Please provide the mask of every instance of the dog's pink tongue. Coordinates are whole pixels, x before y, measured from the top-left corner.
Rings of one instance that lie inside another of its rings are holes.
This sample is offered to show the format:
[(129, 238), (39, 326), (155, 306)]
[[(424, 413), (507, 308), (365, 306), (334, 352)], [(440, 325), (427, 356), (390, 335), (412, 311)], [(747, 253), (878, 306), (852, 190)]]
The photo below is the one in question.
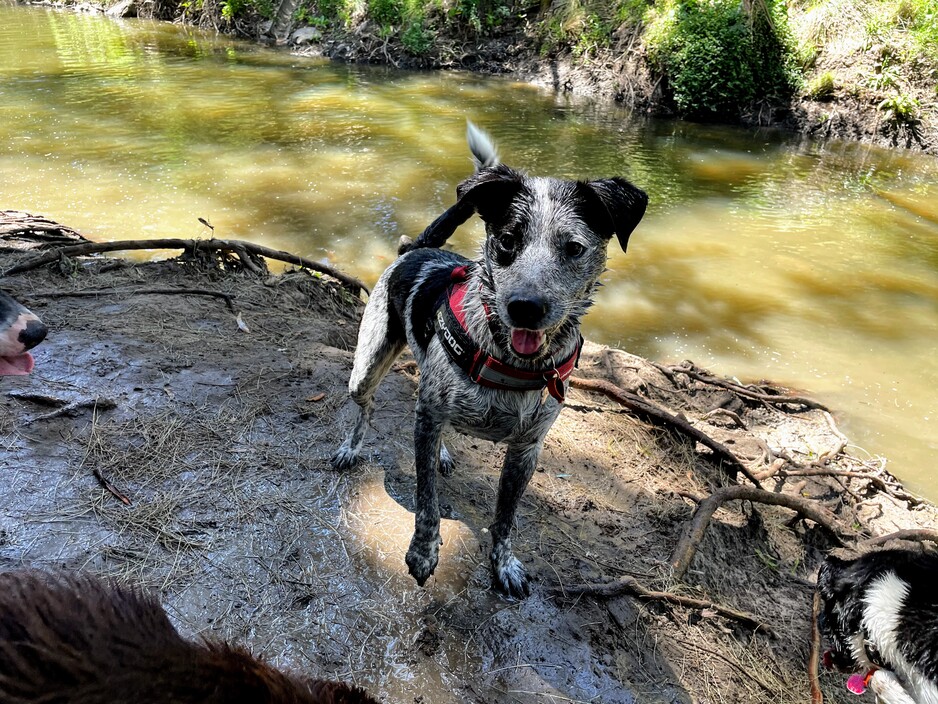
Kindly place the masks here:
[(31, 354), (27, 352), (19, 355), (8, 357), (0, 357), (0, 376), (7, 375), (27, 375), (34, 369), (34, 360)]
[(846, 688), (854, 694), (863, 694), (866, 690), (866, 683), (864, 675), (860, 673), (855, 673), (849, 677), (846, 684)]
[(511, 343), (514, 351), (522, 355), (531, 355), (537, 352), (543, 344), (544, 338), (544, 332), (540, 330), (532, 330), (520, 328), (513, 328), (511, 332)]

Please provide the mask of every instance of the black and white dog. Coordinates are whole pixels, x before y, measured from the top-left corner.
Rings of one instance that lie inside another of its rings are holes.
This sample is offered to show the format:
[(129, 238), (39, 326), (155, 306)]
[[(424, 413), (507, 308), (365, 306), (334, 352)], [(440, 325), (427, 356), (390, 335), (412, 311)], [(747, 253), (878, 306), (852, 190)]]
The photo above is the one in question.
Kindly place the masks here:
[(824, 656), (826, 667), (834, 666), (843, 671), (866, 673), (866, 677), (854, 675), (847, 686), (858, 694), (867, 683), (882, 704), (938, 704), (938, 554), (895, 550), (881, 550), (849, 561), (829, 556), (820, 568), (817, 586), (823, 604), (818, 625), (832, 647)]
[(36, 316), (8, 295), (0, 291), (0, 375), (28, 375), (34, 367), (34, 360), (29, 351), (43, 340), (48, 330)]
[[(473, 436), (507, 444), (501, 475), (490, 555), (495, 586), (508, 595), (525, 596), (529, 590), (525, 569), (511, 551), (510, 532), (519, 500), (533, 474), (545, 436), (560, 411), (568, 379), (576, 363), (582, 343), (579, 326), (605, 268), (607, 244), (614, 233), (623, 250), (646, 209), (647, 195), (621, 177), (583, 182), (528, 176), (500, 163), (490, 138), (469, 124), (468, 138), (477, 171), (457, 187), (457, 202), (426, 229), (380, 277), (364, 311), (349, 386), (350, 394), (360, 408), (356, 424), (331, 460), (336, 469), (347, 469), (357, 464), (376, 389), (398, 355), (409, 345), (421, 370), (414, 433), (417, 482), (415, 530), (406, 558), (410, 573), (422, 586), (438, 564), (440, 516), (435, 474), (452, 472), (453, 462), (441, 439), (444, 429), (451, 428)], [(476, 212), (487, 226), (481, 259), (473, 261), (438, 247)]]

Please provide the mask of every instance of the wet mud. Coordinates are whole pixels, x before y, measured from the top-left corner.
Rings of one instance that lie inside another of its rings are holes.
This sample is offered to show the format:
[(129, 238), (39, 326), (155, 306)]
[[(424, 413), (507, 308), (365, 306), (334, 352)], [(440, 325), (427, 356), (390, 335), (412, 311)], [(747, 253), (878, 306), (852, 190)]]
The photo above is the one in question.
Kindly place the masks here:
[[(440, 484), (443, 519), (440, 565), (424, 589), (408, 577), (404, 557), (413, 527), (414, 470), (411, 431), (417, 374), (404, 357), (381, 387), (361, 466), (347, 473), (333, 472), (327, 460), (354, 414), (345, 392), (362, 303), (337, 284), (301, 271), (263, 278), (205, 263), (161, 262), (138, 264), (95, 259), (9, 277), (1, 285), (41, 316), (51, 331), (30, 377), (0, 379), (0, 567), (31, 565), (87, 570), (158, 589), (172, 619), (185, 634), (236, 640), (279, 666), (355, 682), (388, 703), (525, 702), (805, 702), (811, 587), (817, 565), (833, 540), (814, 524), (794, 521), (786, 509), (735, 503), (719, 510), (683, 583), (670, 578), (669, 556), (695, 505), (681, 493), (706, 494), (728, 480), (702, 449), (639, 420), (604, 398), (576, 390), (547, 440), (541, 464), (519, 509), (514, 546), (533, 579), (533, 594), (525, 601), (510, 601), (491, 589), (487, 552), (502, 450), (493, 444), (455, 435), (446, 439), (458, 468)], [(610, 379), (686, 416), (742, 453), (755, 456), (764, 444), (807, 457), (838, 441), (820, 412), (780, 413), (712, 386), (672, 380), (645, 360), (589, 344), (579, 374)], [(713, 613), (621, 596), (610, 598), (564, 596), (568, 585), (611, 580), (627, 574), (652, 587), (705, 597), (752, 613), (774, 630), (765, 634)], [(847, 517), (857, 511), (877, 532), (928, 525), (935, 513), (927, 506), (914, 511), (884, 496), (866, 496), (864, 507), (827, 478), (809, 478), (799, 490)], [(155, 289), (206, 289), (230, 294), (244, 325), (216, 297), (146, 293)], [(829, 702), (849, 700), (839, 676), (824, 677)], [(733, 408), (746, 429), (711, 413), (716, 408)], [(56, 413), (55, 401), (78, 402), (69, 413)], [(2, 269), (24, 255), (0, 252)]]

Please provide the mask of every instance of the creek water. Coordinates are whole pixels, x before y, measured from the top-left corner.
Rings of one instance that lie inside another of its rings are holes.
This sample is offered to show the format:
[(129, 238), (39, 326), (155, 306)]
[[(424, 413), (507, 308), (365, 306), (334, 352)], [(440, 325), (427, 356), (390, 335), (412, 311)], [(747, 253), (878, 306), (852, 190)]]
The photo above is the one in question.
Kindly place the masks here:
[[(612, 244), (606, 284), (585, 321), (585, 336), (661, 361), (691, 360), (716, 372), (749, 380), (765, 378), (806, 391), (833, 407), (857, 454), (886, 455), (889, 469), (915, 490), (938, 501), (938, 481), (932, 471), (938, 396), (938, 159), (855, 144), (818, 144), (783, 133), (640, 119), (609, 104), (575, 103), (524, 84), (460, 73), (413, 73), (304, 58), (173, 25), (7, 5), (0, 0), (0, 207), (45, 214), (96, 239), (212, 236), (198, 218), (209, 220), (217, 236), (249, 239), (338, 265), (372, 284), (393, 257), (399, 235), (415, 235), (454, 200), (454, 186), (472, 170), (463, 138), (468, 117), (495, 135), (504, 161), (535, 173), (571, 177), (625, 176), (649, 191), (652, 202), (625, 255)], [(473, 255), (482, 232), (477, 223), (450, 240), (456, 250)]]

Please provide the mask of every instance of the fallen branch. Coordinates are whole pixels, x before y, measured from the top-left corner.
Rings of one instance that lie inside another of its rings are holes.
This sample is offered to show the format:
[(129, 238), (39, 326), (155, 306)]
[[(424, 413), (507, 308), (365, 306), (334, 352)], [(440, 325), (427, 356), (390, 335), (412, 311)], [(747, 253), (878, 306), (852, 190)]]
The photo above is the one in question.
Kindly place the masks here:
[(811, 704), (823, 704), (824, 698), (820, 687), (818, 662), (819, 664), (821, 641), (818, 622), (821, 607), (821, 598), (819, 592), (815, 591), (813, 601), (811, 631), (811, 639), (807, 669), (809, 680), (811, 696)]
[(629, 594), (645, 600), (665, 601), (677, 605), (694, 609), (709, 609), (723, 616), (740, 622), (758, 631), (760, 630), (774, 635), (774, 631), (751, 614), (726, 607), (711, 601), (693, 598), (672, 593), (650, 590), (642, 585), (633, 576), (624, 576), (614, 581), (602, 584), (582, 584), (566, 586), (554, 590), (566, 596), (593, 596), (603, 598), (612, 598), (625, 594)]
[(897, 531), (881, 536), (870, 538), (861, 542), (858, 547), (863, 548), (873, 547), (885, 544), (892, 540), (919, 541), (926, 541), (938, 544), (938, 531), (929, 529), (907, 529)]
[(798, 405), (808, 408), (829, 411), (827, 407), (820, 403), (806, 397), (778, 394), (773, 394), (757, 391), (747, 386), (719, 378), (684, 365), (674, 365), (667, 367), (655, 364), (658, 369), (668, 374), (684, 374), (694, 379), (710, 385), (719, 386), (742, 396), (774, 405)]
[(205, 251), (232, 252), (241, 257), (247, 270), (257, 271), (256, 264), (250, 260), (249, 254), (292, 264), (330, 276), (345, 284), (355, 295), (360, 291), (369, 291), (363, 282), (328, 265), (310, 260), (290, 253), (273, 249), (247, 241), (215, 239), (199, 240), (170, 238), (172, 239), (126, 240), (107, 242), (90, 242), (47, 250), (42, 253), (4, 271), (0, 276), (3, 277), (25, 272), (59, 260), (62, 256), (73, 257), (107, 252), (158, 249), (182, 249), (188, 252)]
[(756, 487), (761, 487), (759, 481), (744, 463), (724, 445), (693, 426), (679, 414), (672, 414), (652, 403), (605, 380), (589, 379), (578, 377), (571, 377), (570, 384), (573, 388), (598, 392), (621, 404), (638, 416), (660, 427), (675, 431), (709, 448), (721, 460), (731, 467), (734, 472), (742, 472)]
[(682, 579), (686, 573), (714, 513), (723, 503), (733, 500), (745, 500), (788, 508), (822, 526), (838, 539), (841, 545), (856, 539), (856, 535), (842, 526), (830, 512), (812, 500), (787, 494), (775, 493), (744, 485), (719, 488), (710, 496), (700, 501), (692, 520), (686, 525), (681, 537), (672, 554), (671, 563), (675, 579)]
[(59, 291), (31, 293), (30, 297), (43, 298), (92, 297), (104, 295), (117, 295), (121, 294), (130, 295), (199, 295), (219, 298), (224, 300), (229, 311), (236, 315), (237, 312), (234, 305), (233, 296), (222, 292), (203, 289), (135, 289), (131, 290), (111, 288), (79, 291)]

